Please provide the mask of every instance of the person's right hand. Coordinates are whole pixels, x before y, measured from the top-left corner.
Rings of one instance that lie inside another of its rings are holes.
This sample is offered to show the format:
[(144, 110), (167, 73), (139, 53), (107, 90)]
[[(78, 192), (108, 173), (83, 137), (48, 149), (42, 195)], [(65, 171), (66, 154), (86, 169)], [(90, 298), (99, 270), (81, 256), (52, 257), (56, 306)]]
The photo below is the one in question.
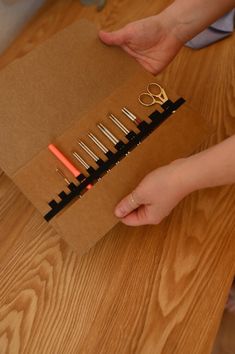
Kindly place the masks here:
[(137, 226), (151, 224), (159, 224), (185, 196), (193, 191), (194, 184), (190, 182), (193, 180), (187, 176), (190, 165), (189, 159), (180, 159), (175, 161), (170, 164), (157, 169), (151, 172), (133, 189), (131, 193), (121, 200), (115, 208), (115, 214), (122, 223), (131, 226)]
[(108, 33), (100, 30), (99, 35), (100, 39), (106, 44), (119, 46), (138, 61), (144, 68), (153, 74), (157, 74), (168, 65), (170, 61), (174, 58), (183, 45), (184, 43), (177, 38), (174, 31), (175, 27), (174, 21), (175, 20), (161, 14), (128, 24), (120, 30)]

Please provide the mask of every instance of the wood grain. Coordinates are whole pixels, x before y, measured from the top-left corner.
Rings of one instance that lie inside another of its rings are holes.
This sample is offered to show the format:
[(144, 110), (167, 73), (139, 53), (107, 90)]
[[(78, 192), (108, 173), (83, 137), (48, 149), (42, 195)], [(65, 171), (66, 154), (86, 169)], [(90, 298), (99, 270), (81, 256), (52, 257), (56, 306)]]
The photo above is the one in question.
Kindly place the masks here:
[[(123, 353), (181, 353), (210, 353), (234, 273), (235, 259), (235, 187), (225, 187), (197, 192), (186, 198), (162, 224), (155, 227), (128, 228), (122, 225), (116, 227), (86, 255), (81, 259), (52, 231), (30, 204), (5, 175), (0, 170), (0, 354), (30, 353)], [(220, 141), (235, 132), (235, 96), (234, 69), (235, 55), (235, 36), (199, 52), (184, 48), (174, 61), (160, 76), (191, 103), (194, 109), (203, 114), (206, 120), (213, 123), (218, 132), (204, 144), (203, 149)], [(110, 0), (104, 11), (98, 14), (94, 8), (84, 8), (75, 0), (57, 0), (48, 2), (0, 59), (1, 68), (28, 52), (59, 30), (81, 17), (85, 17), (108, 29), (116, 28), (132, 20), (159, 12), (168, 1), (148, 1)]]

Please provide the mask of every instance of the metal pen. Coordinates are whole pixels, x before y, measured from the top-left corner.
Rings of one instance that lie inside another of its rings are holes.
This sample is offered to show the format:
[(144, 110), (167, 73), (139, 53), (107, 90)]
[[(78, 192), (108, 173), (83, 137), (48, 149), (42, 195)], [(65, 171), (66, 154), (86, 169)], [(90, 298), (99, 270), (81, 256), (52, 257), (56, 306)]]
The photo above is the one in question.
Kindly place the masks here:
[(115, 116), (112, 114), (111, 113), (109, 117), (112, 122), (124, 133), (125, 133), (125, 137), (130, 141), (136, 137), (136, 133), (134, 131), (130, 131), (129, 129), (125, 127), (123, 123)]
[(57, 168), (56, 167), (56, 172), (61, 176), (68, 186), (72, 183), (71, 182), (66, 176), (61, 169)]
[[(67, 178), (67, 177), (61, 169), (57, 168), (56, 167), (56, 172), (61, 176), (67, 185), (68, 188), (72, 191), (76, 189), (76, 185)], [(66, 197), (67, 195), (63, 190), (60, 194), (59, 192), (59, 197), (62, 199)]]
[(106, 147), (94, 134), (90, 133), (89, 132), (88, 136), (102, 152), (109, 158), (111, 158), (113, 156), (113, 152)]
[(75, 151), (71, 154), (73, 154), (74, 158), (76, 158), (77, 162), (78, 160), (79, 162), (83, 167), (84, 165), (84, 167), (89, 174), (90, 175), (95, 172), (95, 170), (92, 166), (88, 165), (84, 159)]
[(100, 130), (114, 145), (117, 150), (121, 150), (125, 147), (125, 143), (121, 140), (119, 140), (115, 137), (113, 133), (112, 133), (101, 123), (100, 122), (97, 126)]
[(93, 152), (85, 143), (80, 140), (77, 140), (77, 142), (82, 149), (95, 161), (98, 166), (102, 166), (104, 163), (104, 161)]
[(136, 116), (130, 111), (125, 107), (123, 109), (122, 107), (122, 112), (140, 129), (138, 130), (145, 130), (147, 126), (148, 128), (148, 123), (145, 121), (140, 119)]

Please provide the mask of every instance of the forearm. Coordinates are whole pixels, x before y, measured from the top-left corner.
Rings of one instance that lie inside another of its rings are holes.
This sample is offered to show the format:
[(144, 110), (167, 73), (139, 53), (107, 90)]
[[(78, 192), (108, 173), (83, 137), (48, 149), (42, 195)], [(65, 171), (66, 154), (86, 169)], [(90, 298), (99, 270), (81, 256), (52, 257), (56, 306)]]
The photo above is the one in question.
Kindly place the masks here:
[(218, 186), (231, 184), (235, 184), (235, 135), (234, 135), (223, 142), (209, 149), (197, 154), (183, 160), (181, 166), (178, 170), (178, 177), (187, 190), (187, 192), (191, 192), (197, 190), (205, 188)]
[(173, 30), (175, 35), (183, 42), (185, 42), (189, 40), (206, 28), (211, 24), (221, 17), (226, 13), (231, 10), (235, 7), (235, 0), (176, 0), (162, 12), (162, 16), (172, 20), (172, 23), (174, 23)]

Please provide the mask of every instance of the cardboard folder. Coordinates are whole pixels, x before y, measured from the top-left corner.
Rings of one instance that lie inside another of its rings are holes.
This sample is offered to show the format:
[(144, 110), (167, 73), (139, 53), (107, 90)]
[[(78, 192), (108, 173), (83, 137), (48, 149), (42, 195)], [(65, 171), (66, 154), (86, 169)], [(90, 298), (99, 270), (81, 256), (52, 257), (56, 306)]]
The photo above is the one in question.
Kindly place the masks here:
[[(131, 58), (120, 49), (107, 47), (98, 40), (96, 28), (87, 21), (83, 20), (72, 25), (56, 35), (24, 57), (12, 63), (0, 73), (0, 163), (1, 167), (39, 211), (43, 217), (50, 211), (49, 200), (59, 201), (61, 192), (69, 193), (64, 181), (55, 171), (58, 166), (76, 184), (77, 182), (55, 158), (47, 148), (50, 143), (55, 144), (85, 175), (87, 171), (73, 159), (72, 152), (77, 151), (92, 167), (97, 168), (96, 164), (79, 147), (76, 140), (81, 139), (104, 160), (105, 158), (97, 147), (86, 137), (89, 132), (93, 132), (114, 152), (114, 147), (97, 129), (97, 123), (102, 122), (120, 139), (125, 140), (123, 133), (108, 119), (109, 112), (115, 114), (130, 130), (137, 131), (137, 127), (121, 113), (121, 108), (125, 106), (141, 119), (148, 121), (150, 115), (158, 110), (161, 114), (164, 110), (158, 105), (147, 107), (141, 106), (138, 100), (139, 93), (145, 91), (149, 82), (158, 82), (156, 78), (147, 73)], [(71, 201), (48, 222), (80, 255), (84, 253), (112, 228), (118, 221), (114, 215), (114, 208), (118, 201), (133, 189), (148, 172), (175, 159), (190, 155), (205, 139), (212, 131), (201, 116), (192, 109), (186, 102), (171, 115), (118, 163), (113, 166), (89, 191)], [(179, 96), (162, 83), (163, 87), (172, 101), (178, 100)]]

